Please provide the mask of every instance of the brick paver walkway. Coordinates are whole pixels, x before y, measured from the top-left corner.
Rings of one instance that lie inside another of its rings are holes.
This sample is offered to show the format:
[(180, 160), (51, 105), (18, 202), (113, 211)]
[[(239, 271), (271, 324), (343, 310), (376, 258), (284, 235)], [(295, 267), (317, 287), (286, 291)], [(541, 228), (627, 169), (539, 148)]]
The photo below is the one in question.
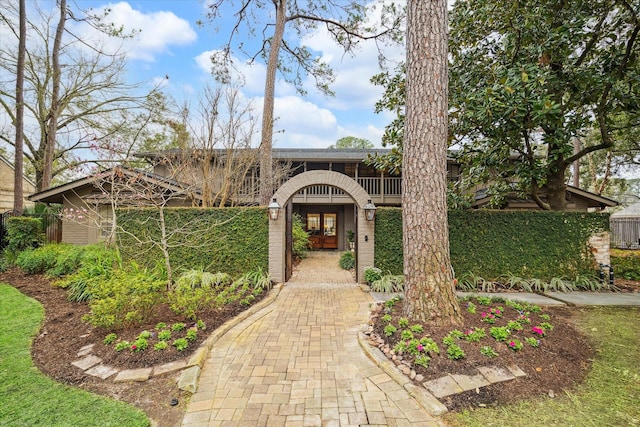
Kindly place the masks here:
[(339, 253), (314, 252), (299, 267), (273, 304), (245, 320), (232, 329), (215, 344), (200, 376), (198, 390), (191, 398), (183, 422), (184, 427), (209, 426), (412, 426), (441, 426), (440, 422), (427, 414), (407, 392), (365, 356), (357, 341), (358, 330), (367, 319), (371, 297), (358, 288), (350, 274), (337, 266)]

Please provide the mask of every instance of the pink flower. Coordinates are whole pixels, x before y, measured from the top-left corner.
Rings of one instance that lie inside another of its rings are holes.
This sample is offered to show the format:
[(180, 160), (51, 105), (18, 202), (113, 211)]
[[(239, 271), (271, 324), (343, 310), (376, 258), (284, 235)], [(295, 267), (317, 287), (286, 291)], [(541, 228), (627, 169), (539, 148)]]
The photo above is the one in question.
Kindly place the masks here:
[(137, 347), (135, 344), (131, 346), (132, 351), (133, 350), (136, 350), (137, 348)]
[(532, 332), (541, 336), (544, 335), (544, 330), (542, 328), (538, 327), (532, 327)]
[(481, 317), (485, 318), (487, 315), (487, 313), (486, 312), (482, 312), (481, 315)]
[(420, 352), (422, 352), (424, 350), (424, 346), (420, 344), (417, 346), (417, 350)]
[(510, 341), (508, 345), (511, 347), (515, 347), (515, 343), (514, 341)]

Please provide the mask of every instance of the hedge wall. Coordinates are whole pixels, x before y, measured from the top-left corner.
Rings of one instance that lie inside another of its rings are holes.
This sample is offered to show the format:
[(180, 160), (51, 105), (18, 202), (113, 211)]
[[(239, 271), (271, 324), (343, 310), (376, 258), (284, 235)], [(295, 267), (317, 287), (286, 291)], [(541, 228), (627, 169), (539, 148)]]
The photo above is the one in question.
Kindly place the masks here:
[[(164, 210), (169, 246), (169, 255), (174, 272), (185, 269), (202, 267), (211, 272), (221, 271), (236, 276), (258, 268), (268, 271), (268, 220), (265, 208), (251, 207), (249, 208), (168, 208)], [(124, 258), (134, 260), (139, 264), (149, 267), (164, 262), (160, 249), (150, 244), (140, 244), (127, 233), (132, 233), (141, 241), (160, 241), (160, 229), (158, 225), (159, 211), (154, 209), (125, 209), (117, 211), (117, 224), (127, 232), (118, 232), (119, 245)]]
[[(594, 274), (593, 259), (586, 245), (588, 238), (594, 233), (609, 230), (609, 215), (578, 212), (458, 210), (448, 212), (451, 260), (457, 277), (469, 273), (491, 281), (502, 275), (513, 275), (525, 278), (536, 278), (547, 280), (556, 277), (572, 279), (578, 274)], [(375, 266), (395, 274), (402, 274), (402, 227), (401, 208), (379, 208), (376, 215)]]

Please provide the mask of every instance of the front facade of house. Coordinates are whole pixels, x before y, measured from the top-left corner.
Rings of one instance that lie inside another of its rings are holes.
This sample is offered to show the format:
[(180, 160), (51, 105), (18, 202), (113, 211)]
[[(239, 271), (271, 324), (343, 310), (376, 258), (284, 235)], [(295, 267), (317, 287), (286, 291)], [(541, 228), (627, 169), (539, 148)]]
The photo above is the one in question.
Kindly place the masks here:
[[(269, 268), (272, 279), (283, 282), (288, 280), (292, 272), (291, 229), (292, 214), (300, 215), (315, 250), (345, 251), (350, 247), (347, 236), (353, 233), (357, 281), (363, 281), (365, 267), (374, 265), (374, 221), (366, 221), (364, 208), (370, 202), (376, 206), (401, 206), (402, 177), (379, 171), (367, 164), (367, 158), (389, 151), (380, 149), (273, 149), (273, 159), (279, 172), (273, 198), (283, 214), (276, 220), (270, 221), (270, 239)], [(214, 170), (205, 181), (201, 172), (182, 167), (186, 159), (200, 158), (196, 155), (179, 153), (179, 162), (175, 151), (155, 153), (142, 153), (137, 156), (148, 161), (154, 169), (153, 173), (140, 171), (128, 172), (137, 174), (163, 192), (179, 192), (190, 185), (204, 193), (203, 188), (207, 188), (221, 204), (256, 205), (260, 178), (255, 155), (241, 174), (245, 177), (234, 188), (220, 191), (222, 181), (239, 180), (237, 171), (232, 175), (225, 175), (224, 168)], [(92, 176), (33, 195), (30, 199), (38, 202), (62, 204), (66, 209), (80, 209), (84, 206), (90, 207), (92, 211), (99, 212), (98, 219), (66, 222), (63, 226), (63, 241), (78, 244), (90, 244), (105, 238), (105, 231), (111, 223), (110, 206), (95, 196), (100, 193)], [(570, 186), (567, 190), (568, 209), (581, 211), (598, 210), (608, 206), (615, 206), (616, 202)], [(203, 197), (184, 197), (172, 200), (171, 206), (192, 206), (205, 203)], [(447, 160), (447, 176), (450, 181), (458, 181), (461, 166), (452, 159)], [(531, 202), (513, 198), (508, 201), (507, 209), (535, 209)], [(476, 194), (476, 207), (482, 207), (488, 200), (480, 189)], [(221, 158), (230, 154), (221, 150), (216, 154)], [(218, 166), (225, 163), (217, 158)]]

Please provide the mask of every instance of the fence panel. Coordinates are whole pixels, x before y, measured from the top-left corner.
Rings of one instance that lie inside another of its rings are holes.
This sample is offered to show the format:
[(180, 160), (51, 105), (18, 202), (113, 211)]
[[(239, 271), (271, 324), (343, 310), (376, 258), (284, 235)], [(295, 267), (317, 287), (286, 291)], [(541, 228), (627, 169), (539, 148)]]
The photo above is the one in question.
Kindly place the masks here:
[(640, 218), (616, 218), (612, 217), (610, 221), (611, 233), (611, 245), (616, 248), (627, 249), (640, 249)]

